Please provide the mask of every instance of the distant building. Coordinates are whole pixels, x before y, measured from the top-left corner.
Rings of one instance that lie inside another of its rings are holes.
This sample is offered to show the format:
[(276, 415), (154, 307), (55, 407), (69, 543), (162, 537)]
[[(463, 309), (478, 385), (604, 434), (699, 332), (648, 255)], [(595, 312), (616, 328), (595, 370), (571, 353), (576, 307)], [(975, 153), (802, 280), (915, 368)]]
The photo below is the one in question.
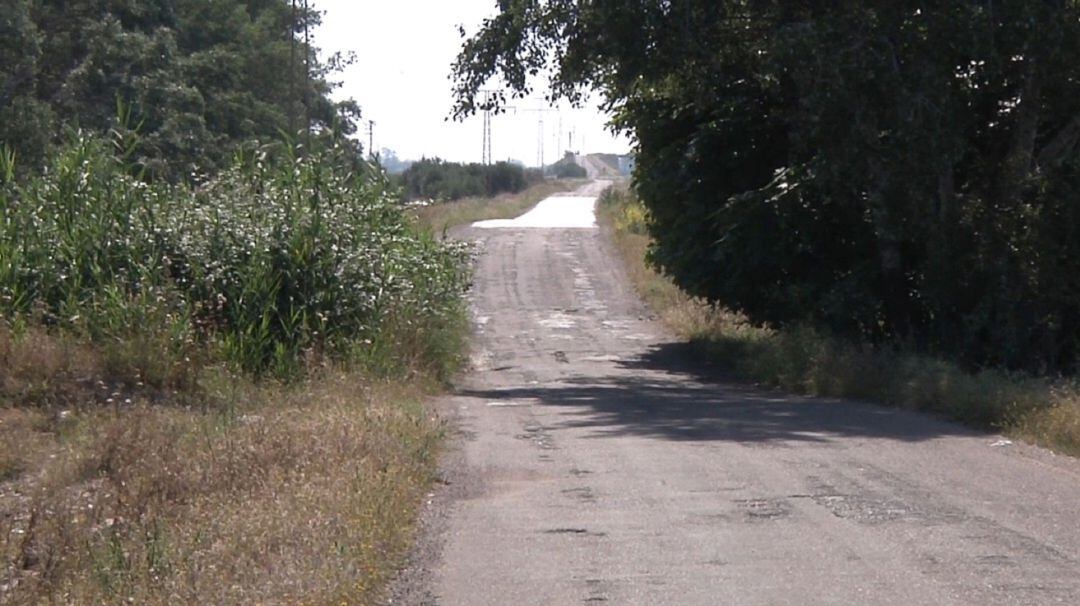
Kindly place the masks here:
[(627, 176), (632, 173), (635, 165), (636, 158), (632, 155), (621, 155), (617, 157), (619, 173), (622, 175)]

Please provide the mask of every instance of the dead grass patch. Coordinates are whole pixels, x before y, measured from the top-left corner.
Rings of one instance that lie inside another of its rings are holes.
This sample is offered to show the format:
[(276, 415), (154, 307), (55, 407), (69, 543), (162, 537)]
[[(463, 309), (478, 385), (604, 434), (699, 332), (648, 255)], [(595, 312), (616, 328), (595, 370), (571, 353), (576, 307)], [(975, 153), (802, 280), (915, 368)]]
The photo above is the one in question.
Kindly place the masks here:
[(646, 265), (644, 259), (650, 241), (643, 228), (647, 217), (639, 202), (624, 190), (606, 194), (600, 206), (600, 223), (610, 235), (630, 277), (642, 298), (678, 335), (697, 345), (704, 354), (737, 378), (798, 393), (854, 398), (940, 414), (976, 427), (994, 430), (1074, 456), (1080, 456), (1080, 389), (1074, 380), (1054, 380), (993, 370), (970, 374), (950, 362), (920, 354), (842, 341), (805, 327), (780, 330), (750, 324), (740, 315), (686, 295), (669, 280)]
[(127, 384), (102, 392), (94, 386), (105, 366), (92, 348), (42, 333), (15, 340), (9, 332), (0, 336), (5, 375), (0, 403), (0, 603), (155, 604), (370, 604), (405, 555), (417, 506), (431, 480), (442, 427), (421, 402), (433, 385), (420, 378), (412, 385), (369, 379), (348, 370), (328, 370), (297, 384), (253, 383), (220, 369), (204, 368), (185, 394), (162, 393)]

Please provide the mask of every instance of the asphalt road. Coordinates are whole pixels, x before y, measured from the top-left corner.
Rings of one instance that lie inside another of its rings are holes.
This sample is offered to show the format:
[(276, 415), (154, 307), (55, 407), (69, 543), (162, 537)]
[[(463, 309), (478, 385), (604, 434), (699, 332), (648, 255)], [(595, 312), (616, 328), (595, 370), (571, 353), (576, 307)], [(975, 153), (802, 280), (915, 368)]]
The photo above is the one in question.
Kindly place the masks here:
[[(422, 549), (393, 603), (461, 605), (641, 604), (645, 605), (784, 604), (1080, 604), (1080, 463), (914, 413), (851, 402), (797, 397), (721, 382), (673, 340), (636, 300), (588, 213), (593, 201), (588, 197), (552, 200), (530, 218), (470, 228), (460, 235), (480, 245), (473, 304), (475, 326), (474, 370), (455, 395), (440, 404), (460, 431), (443, 468), (449, 484), (432, 497)], [(596, 194), (598, 184), (578, 193)]]

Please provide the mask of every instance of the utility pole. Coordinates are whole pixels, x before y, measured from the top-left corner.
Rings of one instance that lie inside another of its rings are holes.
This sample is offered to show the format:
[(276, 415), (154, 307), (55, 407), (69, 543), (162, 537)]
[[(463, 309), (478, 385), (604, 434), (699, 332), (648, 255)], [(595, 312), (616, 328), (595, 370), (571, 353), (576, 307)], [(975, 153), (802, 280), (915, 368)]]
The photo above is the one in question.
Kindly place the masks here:
[[(515, 111), (528, 112), (535, 112), (539, 114), (538, 125), (537, 152), (537, 166), (542, 169), (546, 163), (545, 144), (544, 114), (552, 112), (558, 113), (558, 109), (549, 108), (519, 108)], [(555, 140), (555, 146), (557, 149), (559, 141)]]
[(561, 157), (559, 153), (559, 146), (561, 146), (562, 136), (563, 130), (561, 113), (558, 116), (558, 134), (556, 140), (557, 144), (555, 150), (557, 159)]
[(491, 145), (491, 120), (490, 111), (485, 110), (483, 116), (483, 124), (482, 159), (482, 163), (486, 165), (491, 164), (491, 156), (492, 152)]
[(369, 158), (373, 160), (375, 158), (375, 154), (373, 142), (373, 135), (375, 123), (374, 121), (369, 119), (368, 122), (369, 146)]
[(291, 0), (291, 19), (288, 32), (290, 48), (289, 93), (287, 109), (288, 110), (289, 130), (288, 136), (293, 138), (296, 134), (296, 41), (295, 30), (297, 22), (297, 0)]
[(545, 165), (544, 142), (544, 123), (542, 114), (538, 121), (538, 161), (537, 159), (538, 166), (542, 171)]
[(305, 76), (305, 85), (303, 95), (304, 117), (305, 121), (304, 126), (305, 130), (306, 146), (310, 149), (311, 129), (310, 102), (309, 94), (311, 87), (311, 54), (309, 20), (309, 0), (303, 0), (304, 22), (304, 54)]

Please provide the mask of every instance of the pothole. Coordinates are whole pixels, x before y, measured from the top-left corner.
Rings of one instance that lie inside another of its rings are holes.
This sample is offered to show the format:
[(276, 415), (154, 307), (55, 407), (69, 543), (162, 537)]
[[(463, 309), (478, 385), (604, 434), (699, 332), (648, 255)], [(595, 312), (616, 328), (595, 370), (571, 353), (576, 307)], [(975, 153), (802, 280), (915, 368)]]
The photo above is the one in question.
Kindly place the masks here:
[(789, 502), (783, 499), (771, 498), (758, 498), (756, 499), (746, 499), (736, 500), (735, 502), (742, 510), (747, 519), (754, 521), (767, 521), (779, 519), (786, 517), (791, 513), (791, 506)]

